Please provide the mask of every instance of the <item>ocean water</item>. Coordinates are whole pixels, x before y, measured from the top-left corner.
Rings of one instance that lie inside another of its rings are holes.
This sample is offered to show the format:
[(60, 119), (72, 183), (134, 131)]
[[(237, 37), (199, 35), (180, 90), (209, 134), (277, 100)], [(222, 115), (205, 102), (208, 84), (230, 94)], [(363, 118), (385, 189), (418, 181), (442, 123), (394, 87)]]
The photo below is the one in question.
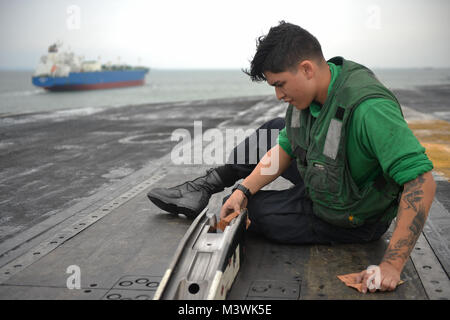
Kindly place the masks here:
[[(29, 71), (0, 71), (0, 116), (16, 114), (43, 112), (72, 109), (106, 107), (116, 107), (120, 106), (162, 102), (185, 101), (274, 94), (274, 89), (265, 83), (253, 83), (241, 70), (151, 70), (146, 79), (145, 86), (102, 90), (67, 92), (48, 92), (40, 88), (34, 87), (31, 82), (32, 70)], [(423, 69), (375, 69), (374, 71), (380, 80), (391, 89), (413, 89), (417, 86), (427, 85), (450, 84), (450, 69), (439, 69), (425, 68)]]

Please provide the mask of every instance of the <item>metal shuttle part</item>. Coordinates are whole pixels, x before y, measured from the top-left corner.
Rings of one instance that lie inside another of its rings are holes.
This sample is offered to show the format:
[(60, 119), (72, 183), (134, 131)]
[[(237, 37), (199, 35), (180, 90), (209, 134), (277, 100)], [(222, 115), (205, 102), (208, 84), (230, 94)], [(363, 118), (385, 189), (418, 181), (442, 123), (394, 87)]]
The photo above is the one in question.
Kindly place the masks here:
[(241, 210), (240, 214), (235, 216), (224, 228), (222, 233), (218, 228), (215, 215), (206, 215), (208, 208), (205, 208), (194, 221), (182, 239), (171, 262), (162, 279), (153, 299), (158, 300), (216, 300), (225, 299), (227, 294), (230, 289), (239, 270), (242, 257), (243, 244), (248, 214), (247, 209)]

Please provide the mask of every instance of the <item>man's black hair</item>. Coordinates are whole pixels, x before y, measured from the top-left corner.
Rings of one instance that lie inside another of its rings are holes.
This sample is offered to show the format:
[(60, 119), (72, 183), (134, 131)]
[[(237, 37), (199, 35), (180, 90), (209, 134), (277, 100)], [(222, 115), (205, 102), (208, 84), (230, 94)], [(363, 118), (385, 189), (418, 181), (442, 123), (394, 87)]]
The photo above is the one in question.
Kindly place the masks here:
[(324, 59), (320, 44), (316, 38), (306, 30), (296, 25), (284, 21), (280, 21), (279, 25), (270, 29), (268, 34), (262, 36), (257, 39), (257, 51), (251, 62), (251, 66), (250, 70), (243, 70), (243, 72), (250, 76), (252, 81), (265, 81), (264, 72), (268, 71), (274, 73), (284, 72), (292, 69), (296, 67), (298, 63), (307, 59), (310, 60), (320, 61)]

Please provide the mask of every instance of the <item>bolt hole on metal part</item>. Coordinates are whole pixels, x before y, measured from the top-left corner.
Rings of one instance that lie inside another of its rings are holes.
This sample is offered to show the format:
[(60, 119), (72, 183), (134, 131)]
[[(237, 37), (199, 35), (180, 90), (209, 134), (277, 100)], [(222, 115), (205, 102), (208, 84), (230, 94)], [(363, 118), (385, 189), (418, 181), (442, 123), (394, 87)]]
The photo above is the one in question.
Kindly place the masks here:
[(189, 285), (188, 289), (189, 293), (193, 294), (197, 294), (199, 292), (200, 288), (200, 287), (197, 283), (193, 283)]

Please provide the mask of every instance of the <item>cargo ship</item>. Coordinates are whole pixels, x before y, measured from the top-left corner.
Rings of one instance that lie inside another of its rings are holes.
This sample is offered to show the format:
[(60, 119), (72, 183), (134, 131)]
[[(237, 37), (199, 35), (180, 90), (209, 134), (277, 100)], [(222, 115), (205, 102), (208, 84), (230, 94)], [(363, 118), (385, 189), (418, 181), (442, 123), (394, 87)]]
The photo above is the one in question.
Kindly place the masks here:
[(145, 82), (145, 77), (150, 68), (138, 66), (134, 67), (124, 64), (101, 64), (100, 61), (84, 61), (83, 57), (74, 55), (72, 52), (60, 52), (62, 42), (58, 42), (49, 46), (47, 55), (43, 55), (32, 77), (32, 81), (33, 85), (52, 91), (88, 90), (99, 89), (105, 89), (143, 85)]

